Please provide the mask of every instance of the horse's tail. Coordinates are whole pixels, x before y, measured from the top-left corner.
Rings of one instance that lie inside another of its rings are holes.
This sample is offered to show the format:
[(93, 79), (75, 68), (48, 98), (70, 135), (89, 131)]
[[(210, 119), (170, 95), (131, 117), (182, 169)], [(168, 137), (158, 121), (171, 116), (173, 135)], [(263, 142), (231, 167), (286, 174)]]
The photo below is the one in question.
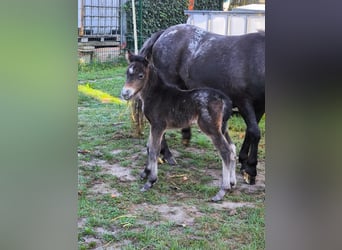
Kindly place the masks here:
[(150, 38), (145, 41), (142, 47), (139, 52), (139, 56), (140, 55), (148, 59), (149, 60), (151, 58), (153, 45), (155, 44), (155, 43), (159, 38), (164, 31), (165, 30), (161, 30), (161, 31), (156, 32), (152, 34)]

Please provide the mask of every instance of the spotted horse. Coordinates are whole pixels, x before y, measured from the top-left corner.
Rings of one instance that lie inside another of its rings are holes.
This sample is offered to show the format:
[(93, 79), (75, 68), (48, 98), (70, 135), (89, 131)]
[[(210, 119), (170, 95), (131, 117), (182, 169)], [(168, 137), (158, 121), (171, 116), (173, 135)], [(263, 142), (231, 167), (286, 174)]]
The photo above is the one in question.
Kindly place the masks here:
[[(179, 24), (153, 34), (145, 42), (140, 50), (139, 54), (151, 61), (158, 70), (161, 79), (167, 84), (176, 86), (182, 89), (190, 89), (208, 87), (220, 90), (232, 99), (233, 107), (237, 107), (246, 124), (246, 133), (239, 154), (240, 170), (248, 184), (256, 184), (258, 147), (261, 135), (258, 124), (265, 112), (265, 31), (258, 32), (235, 36), (226, 36), (208, 32), (198, 27), (187, 24)], [(161, 152), (168, 163), (175, 164), (175, 160), (167, 146), (167, 142), (163, 142)], [(182, 130), (184, 144), (188, 144), (191, 137), (191, 131), (189, 127)]]

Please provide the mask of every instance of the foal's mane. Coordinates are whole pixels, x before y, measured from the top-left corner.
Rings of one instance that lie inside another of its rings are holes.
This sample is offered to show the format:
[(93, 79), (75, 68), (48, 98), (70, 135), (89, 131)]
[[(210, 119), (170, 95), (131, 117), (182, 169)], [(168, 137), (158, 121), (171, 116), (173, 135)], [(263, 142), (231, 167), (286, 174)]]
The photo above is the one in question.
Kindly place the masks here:
[(129, 60), (131, 62), (140, 62), (144, 64), (144, 66), (148, 66), (149, 63), (147, 59), (145, 59), (147, 58), (139, 55), (132, 54), (129, 50), (128, 52)]

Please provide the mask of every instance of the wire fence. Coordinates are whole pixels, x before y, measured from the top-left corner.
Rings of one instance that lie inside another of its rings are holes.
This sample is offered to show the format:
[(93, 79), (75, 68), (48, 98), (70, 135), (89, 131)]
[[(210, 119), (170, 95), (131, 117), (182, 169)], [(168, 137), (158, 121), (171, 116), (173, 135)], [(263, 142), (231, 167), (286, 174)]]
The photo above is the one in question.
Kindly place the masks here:
[(123, 56), (123, 50), (119, 47), (100, 47), (96, 48), (95, 46), (82, 46), (84, 47), (79, 47), (78, 52), (79, 63), (83, 63), (100, 62), (98, 63), (107, 62), (112, 62), (117, 61), (119, 57)]

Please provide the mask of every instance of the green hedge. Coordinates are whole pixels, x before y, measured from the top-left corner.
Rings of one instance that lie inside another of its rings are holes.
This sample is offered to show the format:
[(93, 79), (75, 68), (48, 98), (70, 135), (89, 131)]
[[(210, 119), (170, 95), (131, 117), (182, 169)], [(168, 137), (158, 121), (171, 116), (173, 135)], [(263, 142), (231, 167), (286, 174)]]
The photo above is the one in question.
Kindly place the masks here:
[(206, 0), (195, 0), (194, 9), (195, 10), (222, 10), (223, 8), (223, 0), (210, 1)]
[[(153, 33), (162, 29), (164, 29), (170, 26), (182, 23), (186, 23), (187, 17), (183, 11), (188, 9), (188, 0), (165, 0), (161, 1), (155, 0), (135, 0), (135, 4), (137, 24), (138, 46), (140, 48), (144, 41)], [(128, 48), (132, 50), (134, 49), (133, 31), (132, 10), (131, 1), (127, 1), (124, 8), (126, 12), (127, 28), (126, 39)], [(195, 0), (194, 10), (222, 10), (223, 2), (222, 0), (213, 1), (207, 0)]]
[[(139, 0), (135, 0), (135, 4), (137, 24), (138, 46), (140, 48), (143, 42), (153, 33), (162, 29), (164, 29), (170, 26), (186, 22), (187, 17), (184, 13), (184, 10), (187, 9), (187, 0), (166, 0), (162, 1), (150, 0), (146, 0), (140, 1), (143, 6), (139, 6)], [(130, 50), (134, 48), (133, 39), (133, 29), (132, 12), (131, 1), (128, 1), (125, 6), (127, 25), (127, 31), (126, 36), (127, 42), (127, 46)]]

